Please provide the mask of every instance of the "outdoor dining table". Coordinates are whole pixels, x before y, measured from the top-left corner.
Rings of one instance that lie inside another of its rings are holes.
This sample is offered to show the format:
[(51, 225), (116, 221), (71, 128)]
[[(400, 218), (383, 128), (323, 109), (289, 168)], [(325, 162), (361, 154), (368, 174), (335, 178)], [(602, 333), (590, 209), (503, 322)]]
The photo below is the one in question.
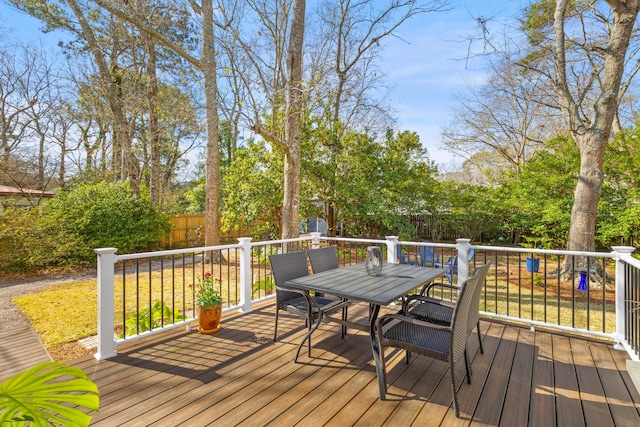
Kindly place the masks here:
[[(404, 297), (413, 290), (421, 287), (446, 273), (447, 269), (415, 266), (407, 264), (394, 264), (384, 263), (381, 275), (375, 276), (367, 274), (365, 263), (359, 263), (345, 267), (329, 270), (287, 281), (288, 287), (332, 295), (350, 300), (370, 303), (369, 325), (363, 328), (363, 325), (326, 316), (330, 320), (350, 326), (369, 331), (372, 351), (375, 363), (381, 397), (384, 397), (383, 369), (376, 337), (375, 325), (381, 306), (390, 304)], [(299, 349), (320, 324), (322, 319), (320, 315), (317, 320), (302, 340)]]

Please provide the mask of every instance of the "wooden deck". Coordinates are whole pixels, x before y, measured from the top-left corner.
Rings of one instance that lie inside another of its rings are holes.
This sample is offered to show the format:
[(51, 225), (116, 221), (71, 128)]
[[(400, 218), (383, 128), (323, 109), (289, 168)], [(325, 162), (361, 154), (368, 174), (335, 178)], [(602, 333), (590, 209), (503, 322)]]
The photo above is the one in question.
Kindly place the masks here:
[(246, 315), (223, 318), (223, 329), (215, 335), (204, 335), (182, 329), (158, 335), (120, 349), (117, 357), (101, 362), (89, 357), (71, 363), (81, 368), (98, 384), (101, 394), (99, 412), (93, 414), (92, 426), (132, 425), (184, 426), (271, 425), (389, 426), (492, 425), (517, 426), (640, 426), (640, 396), (633, 386), (625, 368), (626, 353), (613, 349), (612, 344), (537, 331), (485, 321), (481, 322), (485, 354), (479, 354), (476, 336), (468, 340), (474, 378), (471, 386), (463, 380), (464, 362), (457, 363), (462, 418), (458, 419), (453, 412), (448, 365), (425, 357), (414, 357), (408, 366), (404, 361), (404, 353), (388, 349), (388, 400), (380, 402), (368, 335), (351, 330), (347, 340), (341, 340), (338, 325), (324, 323), (314, 335), (311, 359), (304, 353), (297, 364), (291, 361), (302, 333), (300, 319), (281, 314), (281, 341), (273, 342), (273, 305), (267, 305)]

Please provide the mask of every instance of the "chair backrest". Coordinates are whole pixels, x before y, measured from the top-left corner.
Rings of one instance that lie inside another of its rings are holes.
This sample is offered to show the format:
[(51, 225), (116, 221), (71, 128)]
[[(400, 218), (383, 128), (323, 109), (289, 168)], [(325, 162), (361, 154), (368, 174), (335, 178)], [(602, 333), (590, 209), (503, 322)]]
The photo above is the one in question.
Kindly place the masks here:
[(298, 251), (282, 254), (277, 254), (269, 255), (270, 264), (276, 285), (276, 297), (278, 306), (284, 302), (301, 296), (300, 294), (286, 290), (286, 281), (309, 275), (306, 251)]
[(451, 341), (450, 355), (456, 361), (463, 355), (466, 348), (466, 344), (469, 333), (469, 319), (473, 312), (479, 311), (478, 303), (474, 306), (474, 299), (477, 289), (484, 281), (490, 262), (476, 269), (473, 276), (462, 284), (460, 293), (454, 309), (451, 324), (453, 331), (453, 335)]
[(469, 249), (468, 254), (468, 261), (471, 261), (473, 258), (475, 253), (475, 249), (474, 248), (470, 248), (472, 249)]
[[(435, 248), (432, 246), (421, 246), (420, 249), (420, 265), (424, 266), (427, 264), (433, 264), (435, 260), (434, 258), (435, 256)], [(428, 244), (428, 241), (424, 241), (427, 242)]]
[(470, 334), (479, 321), (479, 310), (480, 298), (487, 274), (492, 261), (490, 260), (483, 266), (476, 268), (471, 279), (477, 281), (473, 295), (470, 309), (470, 313), (467, 320), (467, 333)]
[(317, 273), (328, 270), (338, 268), (339, 266), (338, 258), (335, 246), (322, 247), (324, 248), (311, 249), (307, 251), (313, 273)]
[(397, 248), (397, 252), (396, 256), (400, 264), (407, 264), (408, 262), (405, 254), (403, 253), (401, 245), (397, 245), (396, 248)]

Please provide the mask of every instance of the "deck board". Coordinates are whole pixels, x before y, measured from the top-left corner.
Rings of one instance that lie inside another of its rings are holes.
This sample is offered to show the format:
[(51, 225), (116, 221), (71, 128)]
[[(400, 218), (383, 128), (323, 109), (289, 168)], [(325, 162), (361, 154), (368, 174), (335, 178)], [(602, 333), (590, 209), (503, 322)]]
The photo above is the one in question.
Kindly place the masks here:
[(556, 413), (555, 397), (554, 399), (555, 381), (553, 367), (552, 335), (546, 332), (536, 332), (535, 348), (532, 384), (529, 409), (529, 425), (543, 425), (551, 427), (556, 425), (556, 417), (552, 415)]
[[(286, 314), (281, 315), (281, 333), (277, 342), (273, 341), (273, 305), (267, 304), (245, 315), (225, 316), (222, 331), (210, 336), (182, 329), (168, 331), (120, 347), (116, 357), (101, 361), (88, 357), (69, 363), (83, 369), (100, 389), (100, 411), (92, 413), (92, 426), (194, 425), (363, 426), (537, 425), (640, 425), (640, 398), (626, 371), (626, 353), (614, 349), (611, 343), (590, 340), (483, 320), (481, 326), (485, 354), (480, 354), (476, 333), (470, 337), (468, 350), (472, 361), (472, 385), (467, 385), (463, 360), (455, 366), (456, 379), (461, 405), (461, 418), (456, 418), (453, 409), (448, 363), (414, 355), (407, 366), (404, 352), (387, 348), (388, 378), (388, 399), (380, 402), (368, 334), (351, 330), (346, 340), (340, 338), (339, 325), (323, 323), (314, 335), (311, 358), (303, 350), (298, 363), (292, 363), (295, 349), (305, 330), (300, 319)], [(21, 355), (24, 360), (40, 360), (43, 350), (23, 332), (9, 342), (35, 348)], [(19, 360), (20, 348), (11, 351), (3, 344), (0, 367), (9, 367)], [(350, 315), (366, 316), (367, 306), (350, 308)], [(0, 338), (9, 339), (10, 335), (0, 329)]]
[(555, 388), (558, 392), (556, 393), (557, 417), (559, 426), (584, 426), (585, 421), (579, 395), (578, 380), (576, 374), (570, 342), (569, 338), (561, 336), (553, 336), (552, 341), (553, 345), (554, 367)]
[(571, 339), (571, 350), (574, 355), (574, 364), (577, 376), (585, 420), (586, 425), (595, 425), (604, 427), (609, 426), (614, 426), (609, 407), (606, 400), (602, 386), (601, 381), (593, 361), (588, 343), (583, 340)]
[(0, 382), (1, 382), (19, 373), (40, 363), (49, 362), (52, 360), (46, 351), (35, 332), (27, 326), (12, 328), (4, 328), (0, 327)]
[[(531, 330), (518, 328), (518, 341), (516, 347), (516, 351), (510, 373), (506, 380), (507, 384), (507, 393), (501, 411), (499, 426), (524, 426), (528, 425), (530, 402), (532, 392), (534, 359), (536, 354), (534, 342), (535, 340), (535, 334)], [(478, 422), (482, 423), (485, 421), (478, 418)]]
[[(490, 371), (484, 382), (484, 387), (476, 405), (472, 425), (498, 425), (502, 411), (495, 408), (502, 408), (506, 399), (508, 383), (502, 379), (507, 378), (511, 372), (518, 343), (518, 329), (512, 328), (505, 328), (502, 337), (506, 338), (500, 341), (499, 348), (491, 362)], [(490, 356), (486, 350), (485, 355)], [(474, 380), (479, 382), (480, 378)]]

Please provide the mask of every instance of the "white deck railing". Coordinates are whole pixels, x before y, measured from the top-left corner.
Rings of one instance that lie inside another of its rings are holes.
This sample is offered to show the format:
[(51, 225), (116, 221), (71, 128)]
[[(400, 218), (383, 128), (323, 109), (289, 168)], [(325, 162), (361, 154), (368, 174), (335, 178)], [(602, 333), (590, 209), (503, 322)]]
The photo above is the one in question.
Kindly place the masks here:
[[(345, 265), (363, 261), (367, 246), (376, 245), (385, 248), (388, 263), (405, 262), (422, 264), (423, 249), (430, 246), (443, 265), (450, 256), (458, 255), (457, 272), (451, 277), (454, 283), (462, 283), (474, 268), (491, 259), (494, 263), (486, 281), (481, 306), (483, 316), (528, 324), (532, 327), (545, 327), (611, 338), (616, 345), (626, 350), (634, 360), (638, 360), (640, 333), (638, 321), (640, 309), (633, 310), (635, 301), (640, 301), (640, 261), (631, 257), (633, 247), (614, 247), (612, 252), (579, 252), (492, 246), (471, 245), (469, 239), (458, 239), (456, 244), (399, 241), (394, 235), (383, 239), (322, 238), (318, 232), (295, 239), (253, 242), (248, 238), (241, 238), (237, 244), (142, 253), (118, 255), (115, 248), (96, 249), (98, 260), (98, 348), (95, 357), (99, 360), (114, 356), (118, 345), (170, 328), (181, 326), (189, 327), (195, 316), (193, 291), (187, 285), (210, 269), (227, 278), (220, 289), (225, 298), (223, 312), (237, 311), (250, 313), (254, 304), (274, 296), (274, 288), (267, 260), (268, 254), (282, 250), (283, 245), (293, 245), (293, 250), (310, 248), (329, 244), (337, 247), (341, 264)], [(587, 258), (587, 268), (576, 268), (569, 280), (555, 274), (566, 257)], [(171, 309), (172, 318), (162, 318), (155, 325), (151, 308), (158, 298)], [(535, 272), (525, 270), (527, 255), (539, 256), (541, 271)], [(133, 332), (127, 330), (127, 324), (134, 323)], [(138, 327), (145, 319), (148, 328)], [(473, 258), (469, 257), (470, 249), (474, 249)]]

